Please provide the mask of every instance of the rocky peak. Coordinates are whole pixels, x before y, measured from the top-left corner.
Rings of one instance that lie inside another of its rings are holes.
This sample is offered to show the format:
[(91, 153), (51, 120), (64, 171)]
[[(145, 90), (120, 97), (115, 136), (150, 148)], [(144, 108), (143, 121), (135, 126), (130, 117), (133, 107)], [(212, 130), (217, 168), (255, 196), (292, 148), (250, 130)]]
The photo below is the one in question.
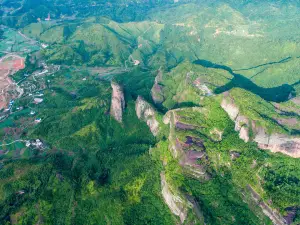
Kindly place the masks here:
[(155, 117), (156, 112), (155, 111), (153, 107), (140, 96), (138, 96), (135, 107), (136, 111), (137, 117), (147, 123), (147, 124), (150, 129), (150, 130), (154, 136), (157, 136), (159, 132), (159, 124)]
[(123, 112), (125, 108), (125, 101), (124, 97), (123, 88), (118, 84), (114, 82), (111, 82), (112, 92), (112, 96), (110, 112), (111, 116), (115, 118), (117, 121), (121, 123), (122, 122), (122, 118)]

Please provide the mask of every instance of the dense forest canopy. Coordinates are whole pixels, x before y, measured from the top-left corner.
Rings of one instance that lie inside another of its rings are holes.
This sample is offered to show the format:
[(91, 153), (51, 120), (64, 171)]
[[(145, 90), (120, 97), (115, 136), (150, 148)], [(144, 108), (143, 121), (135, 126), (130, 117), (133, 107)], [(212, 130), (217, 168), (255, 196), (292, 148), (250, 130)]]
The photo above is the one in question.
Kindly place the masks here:
[(0, 0), (0, 224), (61, 224), (162, 225), (184, 224), (188, 225), (261, 224), (296, 225), (300, 223), (300, 96), (300, 2), (295, 0), (112, 0)]

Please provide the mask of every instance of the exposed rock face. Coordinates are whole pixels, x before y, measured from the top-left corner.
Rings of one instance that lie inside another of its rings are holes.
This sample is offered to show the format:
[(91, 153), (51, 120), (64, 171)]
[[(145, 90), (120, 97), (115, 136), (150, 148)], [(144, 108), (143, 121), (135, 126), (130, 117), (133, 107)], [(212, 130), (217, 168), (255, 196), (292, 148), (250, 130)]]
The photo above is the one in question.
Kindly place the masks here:
[(170, 123), (172, 114), (172, 111), (168, 111), (164, 116), (163, 119), (163, 123), (167, 125), (168, 124)]
[(230, 98), (228, 99), (224, 98), (221, 104), (221, 106), (227, 113), (231, 119), (232, 120), (235, 122), (235, 131), (239, 132), (239, 137), (246, 142), (248, 142), (250, 138), (249, 135), (249, 119), (239, 113), (239, 108), (235, 105), (234, 100)]
[(159, 124), (155, 117), (155, 111), (153, 107), (140, 96), (138, 96), (135, 107), (137, 116), (140, 119), (146, 122), (151, 131), (154, 136), (157, 136), (159, 132)]
[[(186, 141), (182, 142), (177, 139), (176, 142), (177, 149), (179, 149), (182, 153), (179, 160), (180, 165), (184, 168), (185, 172), (198, 179), (200, 179), (209, 180), (211, 177), (209, 173), (208, 174), (207, 169), (205, 165), (208, 164), (208, 159), (207, 154), (205, 150), (205, 147), (202, 140), (199, 138), (188, 136), (186, 136)], [(201, 164), (198, 162), (201, 161)]]
[(201, 82), (201, 79), (199, 78), (197, 78), (193, 83), (197, 89), (198, 88), (202, 93), (202, 95), (207, 96), (213, 96), (213, 92), (209, 89), (205, 83)]
[(235, 105), (233, 100), (231, 99), (229, 100), (224, 98), (221, 104), (221, 106), (227, 113), (231, 119), (231, 120), (235, 121), (239, 113), (239, 110), (237, 106)]
[(170, 209), (172, 213), (180, 218), (181, 223), (183, 223), (185, 220), (187, 216), (188, 207), (191, 207), (191, 203), (179, 196), (174, 194), (171, 189), (166, 180), (165, 175), (164, 173), (161, 173), (161, 181), (162, 191), (162, 195), (166, 203)]
[[(210, 175), (207, 171), (205, 165), (207, 164), (208, 160), (203, 141), (200, 138), (187, 135), (184, 140), (179, 140), (175, 132), (179, 130), (182, 131), (194, 130), (200, 127), (192, 124), (186, 124), (181, 122), (179, 116), (175, 113), (183, 109), (174, 109), (176, 110), (171, 110), (166, 113), (163, 119), (164, 123), (170, 125), (169, 142), (169, 149), (172, 153), (173, 157), (179, 159), (180, 165), (184, 168), (185, 172), (198, 179), (200, 178), (206, 180), (210, 179)], [(200, 108), (195, 107), (191, 109), (194, 111), (202, 112)], [(199, 161), (203, 162), (200, 165)]]
[(246, 142), (248, 142), (250, 138), (249, 137), (249, 121), (246, 117), (239, 115), (236, 117), (235, 124), (235, 130), (239, 132), (239, 137)]
[(162, 69), (160, 68), (154, 82), (154, 84), (151, 90), (151, 93), (153, 101), (157, 104), (161, 104), (164, 100), (163, 91), (163, 86), (159, 84), (162, 80), (162, 78), (163, 72), (162, 74)]
[(290, 138), (284, 135), (275, 133), (269, 136), (268, 144), (260, 144), (259, 142), (259, 147), (263, 149), (268, 149), (272, 151), (273, 152), (281, 152), (295, 158), (300, 158), (300, 138)]
[(204, 180), (208, 180), (212, 177), (206, 172), (206, 168), (204, 165), (200, 165), (197, 160), (201, 160), (205, 165), (205, 162), (208, 162), (208, 160), (206, 152), (204, 151), (198, 152), (200, 151), (188, 150), (190, 151), (186, 151), (182, 158), (181, 158), (179, 164), (184, 167), (185, 172), (194, 177), (198, 179)]
[(272, 221), (274, 225), (286, 225), (287, 223), (285, 219), (278, 213), (271, 208), (264, 202), (262, 200), (258, 193), (256, 193), (254, 189), (249, 185), (247, 187), (251, 194), (253, 199), (260, 207), (265, 215), (269, 217)]
[[(189, 131), (201, 128), (199, 124), (190, 124), (183, 122), (179, 112), (185, 109), (175, 109), (167, 112), (163, 119), (164, 124), (169, 124), (170, 128), (169, 137), (169, 149), (175, 159), (177, 158), (181, 167), (183, 168), (184, 172), (197, 179), (205, 180), (209, 180), (211, 177), (207, 171), (208, 159), (203, 140), (197, 136), (191, 135)], [(193, 208), (193, 215), (197, 217), (201, 224), (204, 224), (204, 217), (198, 204), (193, 197), (186, 194), (178, 196), (178, 190), (173, 190), (167, 183), (164, 174), (161, 174), (162, 193), (166, 203), (174, 214), (180, 217), (181, 223), (188, 224), (196, 224), (195, 220), (190, 222), (187, 218), (188, 209)], [(203, 113), (203, 109), (198, 107), (188, 108), (196, 112)], [(183, 132), (187, 132), (186, 137), (182, 137)], [(180, 130), (181, 135), (176, 134)], [(188, 216), (189, 220), (190, 216)]]
[(256, 135), (255, 136), (254, 141), (262, 145), (267, 145), (269, 142), (269, 136), (266, 132), (262, 127), (257, 127), (256, 128), (255, 123), (256, 122), (252, 121), (252, 128), (254, 131)]
[(170, 131), (168, 139), (169, 139), (169, 149), (171, 152), (174, 158), (177, 158), (183, 155), (184, 153), (181, 147), (176, 138), (175, 129), (176, 129), (176, 125), (178, 121), (178, 119), (176, 115), (176, 111), (179, 109), (174, 109), (176, 110), (171, 110), (166, 113), (163, 118), (164, 125), (165, 124), (169, 124), (170, 126)]
[(112, 93), (111, 107), (110, 110), (111, 117), (112, 115), (118, 122), (122, 123), (122, 118), (123, 112), (125, 108), (125, 101), (124, 97), (123, 88), (118, 84), (112, 81), (111, 86), (113, 90)]
[(256, 125), (255, 121), (249, 121), (249, 119), (242, 115), (241, 116), (238, 107), (234, 103), (233, 99), (224, 98), (220, 106), (226, 111), (229, 116), (235, 123), (235, 130), (239, 132), (239, 137), (246, 142), (250, 141), (249, 132), (250, 134), (250, 122), (252, 128), (253, 136), (253, 141), (257, 142), (259, 147), (262, 149), (270, 150), (273, 152), (280, 152), (295, 158), (300, 158), (300, 138), (296, 137), (292, 137), (282, 134), (274, 133), (269, 135), (264, 128)]

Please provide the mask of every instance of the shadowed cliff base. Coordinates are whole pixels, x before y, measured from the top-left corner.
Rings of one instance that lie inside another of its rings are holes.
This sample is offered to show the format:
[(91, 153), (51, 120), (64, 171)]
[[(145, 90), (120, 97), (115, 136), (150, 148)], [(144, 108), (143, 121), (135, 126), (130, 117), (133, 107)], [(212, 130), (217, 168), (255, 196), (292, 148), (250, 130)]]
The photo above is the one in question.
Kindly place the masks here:
[(240, 74), (234, 73), (232, 69), (231, 68), (224, 65), (215, 64), (209, 61), (198, 59), (200, 60), (196, 60), (192, 63), (208, 68), (222, 69), (227, 71), (234, 76), (232, 80), (228, 83), (227, 84), (217, 88), (214, 92), (216, 93), (214, 94), (219, 94), (229, 90), (233, 88), (242, 88), (255, 94), (267, 101), (278, 102), (284, 102), (289, 100), (290, 98), (295, 96), (295, 89), (292, 87), (300, 82), (300, 81), (299, 81), (292, 85), (286, 84), (281, 85), (281, 86), (270, 88), (264, 88), (259, 86), (254, 83), (249, 79)]

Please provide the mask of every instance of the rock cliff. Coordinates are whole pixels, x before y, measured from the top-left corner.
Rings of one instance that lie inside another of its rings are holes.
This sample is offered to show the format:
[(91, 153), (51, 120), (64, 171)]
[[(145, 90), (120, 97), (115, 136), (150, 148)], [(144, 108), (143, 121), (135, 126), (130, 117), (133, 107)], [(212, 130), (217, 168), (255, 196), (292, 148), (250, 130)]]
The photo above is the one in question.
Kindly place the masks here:
[(162, 191), (162, 195), (166, 203), (173, 214), (179, 217), (182, 224), (183, 224), (187, 216), (188, 207), (192, 207), (192, 205), (190, 202), (176, 194), (171, 190), (171, 188), (168, 183), (167, 184), (166, 178), (164, 173), (161, 173), (161, 181)]
[(193, 83), (194, 86), (201, 91), (202, 95), (207, 96), (213, 96), (213, 94), (212, 90), (209, 89), (206, 84), (202, 82), (200, 78), (197, 78)]
[(155, 117), (155, 111), (153, 107), (140, 96), (138, 96), (135, 107), (137, 116), (140, 119), (146, 122), (151, 131), (154, 136), (157, 136), (159, 132), (159, 124)]
[(277, 212), (271, 208), (261, 199), (260, 195), (256, 192), (255, 191), (250, 185), (247, 185), (247, 189), (250, 191), (251, 195), (252, 198), (255, 202), (262, 210), (265, 215), (270, 218), (274, 225), (287, 225), (287, 223), (285, 219)]
[(157, 104), (161, 104), (164, 100), (163, 91), (163, 86), (159, 84), (162, 80), (162, 78), (163, 72), (162, 74), (162, 69), (160, 68), (154, 82), (154, 84), (151, 90), (151, 93), (153, 101)]
[[(174, 109), (176, 110), (171, 110), (166, 113), (163, 119), (163, 122), (170, 125), (169, 142), (169, 149), (172, 153), (173, 157), (178, 159), (179, 163), (188, 174), (198, 179), (202, 179), (206, 180), (210, 179), (210, 174), (207, 172), (205, 164), (209, 161), (208, 160), (204, 145), (203, 140), (197, 137), (191, 136), (188, 132), (194, 130), (201, 128), (197, 125), (191, 124), (187, 124), (180, 121), (182, 119), (176, 114), (180, 111), (185, 109)], [(187, 135), (183, 138), (179, 138), (177, 135), (177, 131), (183, 132), (187, 131)], [(195, 112), (202, 113), (203, 109), (198, 107), (188, 108), (191, 109)], [(201, 160), (202, 165), (198, 164)]]
[(125, 101), (124, 97), (123, 88), (118, 84), (114, 82), (111, 83), (112, 91), (112, 96), (110, 112), (111, 116), (115, 118), (118, 122), (122, 123), (122, 118), (123, 112), (125, 108)]
[(300, 138), (277, 133), (269, 134), (267, 133), (265, 128), (255, 125), (258, 124), (254, 121), (250, 121), (248, 118), (241, 114), (239, 108), (235, 105), (234, 101), (230, 96), (226, 96), (221, 103), (221, 107), (226, 111), (229, 116), (235, 123), (235, 130), (239, 132), (239, 137), (246, 142), (250, 141), (250, 136), (249, 134), (252, 130), (253, 136), (251, 141), (255, 141), (261, 149), (271, 150), (273, 152), (280, 152), (287, 155), (292, 156), (290, 157), (300, 158)]

